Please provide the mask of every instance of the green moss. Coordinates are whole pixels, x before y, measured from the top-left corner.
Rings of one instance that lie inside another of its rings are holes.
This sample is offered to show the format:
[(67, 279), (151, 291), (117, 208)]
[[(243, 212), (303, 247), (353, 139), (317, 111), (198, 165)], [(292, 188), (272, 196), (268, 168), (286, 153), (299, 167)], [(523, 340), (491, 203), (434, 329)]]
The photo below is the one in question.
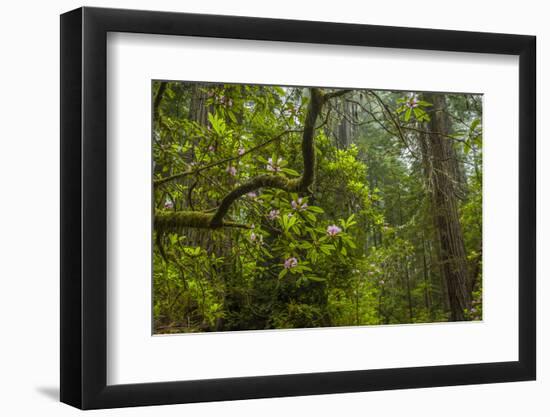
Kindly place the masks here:
[(155, 229), (160, 232), (171, 231), (179, 231), (184, 228), (211, 228), (210, 223), (213, 215), (197, 211), (179, 211), (175, 212), (163, 211), (158, 211), (155, 215)]

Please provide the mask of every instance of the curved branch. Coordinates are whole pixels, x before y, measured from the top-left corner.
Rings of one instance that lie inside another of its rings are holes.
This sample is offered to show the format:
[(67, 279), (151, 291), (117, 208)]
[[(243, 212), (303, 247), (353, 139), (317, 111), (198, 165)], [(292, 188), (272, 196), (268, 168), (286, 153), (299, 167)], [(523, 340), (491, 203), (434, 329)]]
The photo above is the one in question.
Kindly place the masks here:
[[(274, 188), (292, 192), (307, 192), (314, 182), (316, 162), (314, 143), (315, 129), (315, 123), (327, 99), (319, 89), (313, 88), (309, 90), (311, 95), (303, 131), (302, 142), (302, 150), (304, 166), (303, 174), (294, 180), (278, 174), (266, 174), (255, 177), (234, 189), (226, 195), (214, 213), (190, 211), (168, 212), (161, 211), (155, 215), (155, 229), (162, 233), (167, 230), (179, 230), (184, 227), (205, 228), (215, 229), (222, 227), (230, 227), (249, 228), (249, 226), (223, 220), (234, 202), (244, 195), (262, 188)], [(207, 169), (204, 166), (201, 170)]]
[(291, 192), (292, 191), (298, 191), (302, 189), (302, 178), (294, 179), (290, 180), (282, 175), (271, 175), (267, 174), (256, 177), (249, 181), (237, 187), (224, 197), (220, 205), (219, 205), (210, 222), (210, 226), (214, 228), (221, 227), (223, 224), (223, 219), (229, 210), (232, 204), (240, 197), (250, 192), (263, 188), (275, 188)]

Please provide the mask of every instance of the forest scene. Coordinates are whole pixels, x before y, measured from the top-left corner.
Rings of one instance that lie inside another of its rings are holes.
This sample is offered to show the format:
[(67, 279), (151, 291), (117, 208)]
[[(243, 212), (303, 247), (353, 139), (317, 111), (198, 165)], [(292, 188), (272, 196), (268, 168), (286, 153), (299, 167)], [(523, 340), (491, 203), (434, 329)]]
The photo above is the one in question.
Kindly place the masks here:
[(482, 320), (482, 94), (399, 91), (166, 81), (152, 81), (153, 219), (153, 334), (163, 334), (469, 321)]

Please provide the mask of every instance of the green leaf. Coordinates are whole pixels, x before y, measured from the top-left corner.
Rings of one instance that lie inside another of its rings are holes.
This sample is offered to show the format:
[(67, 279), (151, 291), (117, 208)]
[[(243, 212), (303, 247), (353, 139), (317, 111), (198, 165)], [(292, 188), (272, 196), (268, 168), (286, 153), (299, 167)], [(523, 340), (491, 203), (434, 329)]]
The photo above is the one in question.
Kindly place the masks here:
[(217, 117), (213, 114), (212, 113), (208, 113), (208, 120), (209, 120), (211, 124), (214, 129), (217, 129), (218, 125), (218, 121)]
[(292, 217), (288, 220), (288, 229), (292, 228), (296, 223), (297, 221), (297, 217), (294, 216)]
[(288, 168), (282, 168), (282, 172), (283, 172), (289, 175), (294, 176), (300, 176), (300, 174), (296, 171), (292, 169)]
[(480, 123), (482, 121), (478, 118), (474, 120), (470, 126), (469, 131), (469, 135), (471, 136), (474, 132), (477, 127)]
[(288, 229), (288, 220), (289, 220), (288, 216), (284, 215), (280, 217), (280, 221), (282, 226), (285, 231)]
[(404, 120), (407, 122), (410, 120), (412, 109), (410, 108), (408, 108), (405, 114)]
[(285, 97), (285, 93), (284, 89), (278, 86), (275, 86), (273, 87), (275, 91), (278, 95), (283, 97), (284, 95)]
[(236, 117), (232, 111), (228, 111), (227, 113), (229, 117), (232, 121), (233, 123), (237, 123), (237, 121)]
[(308, 210), (316, 213), (320, 213), (320, 214), (324, 213), (324, 211), (321, 207), (315, 206), (310, 206), (309, 205)]
[(316, 251), (312, 250), (309, 253), (309, 257), (313, 263), (316, 263), (318, 259), (318, 253)]
[(328, 255), (330, 255), (331, 252), (333, 248), (331, 245), (321, 245), (320, 248), (320, 250), (324, 253)]
[(317, 220), (316, 216), (310, 213), (306, 213), (304, 214), (307, 219), (313, 223), (315, 223)]
[(273, 258), (273, 255), (266, 249), (262, 246), (263, 247), (260, 247), (262, 253), (266, 256), (271, 259)]
[(473, 142), (477, 147), (481, 148), (482, 144), (482, 136), (480, 135), (478, 135), (473, 138)]
[(356, 249), (357, 247), (355, 243), (354, 243), (352, 239), (348, 238), (344, 238), (345, 243), (350, 247), (353, 249)]

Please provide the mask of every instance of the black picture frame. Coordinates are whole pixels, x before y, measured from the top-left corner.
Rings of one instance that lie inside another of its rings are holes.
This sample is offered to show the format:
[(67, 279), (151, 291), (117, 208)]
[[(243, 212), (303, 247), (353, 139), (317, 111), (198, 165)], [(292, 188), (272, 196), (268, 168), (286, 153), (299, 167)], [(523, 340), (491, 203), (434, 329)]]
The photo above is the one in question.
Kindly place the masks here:
[[(90, 409), (336, 393), (534, 380), (536, 376), (536, 129), (536, 38), (531, 36), (287, 20), (96, 8), (84, 7), (61, 15), (61, 347), (61, 401), (82, 409)], [(516, 55), (519, 59), (519, 361), (506, 362), (263, 376), (107, 386), (107, 261), (107, 183), (106, 40), (108, 32), (121, 32), (329, 44)]]

